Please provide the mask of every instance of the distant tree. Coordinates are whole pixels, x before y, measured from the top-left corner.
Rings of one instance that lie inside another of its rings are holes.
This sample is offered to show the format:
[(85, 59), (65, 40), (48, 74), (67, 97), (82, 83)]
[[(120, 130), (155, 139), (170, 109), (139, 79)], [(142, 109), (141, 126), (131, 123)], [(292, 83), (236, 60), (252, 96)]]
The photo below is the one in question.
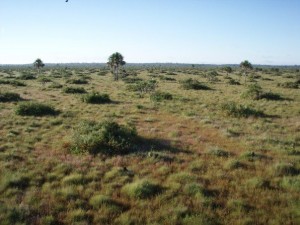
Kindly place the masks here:
[(251, 63), (247, 60), (244, 61), (240, 63), (240, 68), (243, 70), (245, 78), (245, 84), (246, 82), (246, 77), (251, 70), (253, 70), (253, 67)]
[(124, 58), (120, 53), (116, 52), (117, 53), (113, 53), (109, 58), (107, 63), (111, 69), (112, 72), (114, 76), (114, 80), (118, 80), (119, 79), (119, 75), (120, 67), (126, 64), (126, 61), (125, 63)]
[(39, 57), (38, 60), (37, 58), (33, 64), (36, 69), (37, 67), (38, 73), (40, 73), (40, 69), (45, 66), (45, 65), (41, 59)]
[(231, 67), (229, 66), (224, 67), (223, 69), (226, 73), (227, 77), (229, 74), (230, 73), (234, 72), (233, 71)]

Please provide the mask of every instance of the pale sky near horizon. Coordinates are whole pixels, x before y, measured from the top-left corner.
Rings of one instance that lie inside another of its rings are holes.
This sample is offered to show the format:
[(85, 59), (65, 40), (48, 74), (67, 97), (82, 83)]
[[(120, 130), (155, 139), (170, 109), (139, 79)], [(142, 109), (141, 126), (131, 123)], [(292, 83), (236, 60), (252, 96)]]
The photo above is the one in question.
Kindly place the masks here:
[(255, 64), (284, 65), (300, 65), (300, 0), (147, 0), (71, 0), (67, 3), (63, 0), (0, 0), (0, 64), (19, 64), (32, 63), (38, 56), (46, 63), (91, 62), (106, 62), (109, 55), (117, 51), (123, 54), (127, 63), (150, 63), (161, 62), (207, 64), (237, 64), (246, 59)]

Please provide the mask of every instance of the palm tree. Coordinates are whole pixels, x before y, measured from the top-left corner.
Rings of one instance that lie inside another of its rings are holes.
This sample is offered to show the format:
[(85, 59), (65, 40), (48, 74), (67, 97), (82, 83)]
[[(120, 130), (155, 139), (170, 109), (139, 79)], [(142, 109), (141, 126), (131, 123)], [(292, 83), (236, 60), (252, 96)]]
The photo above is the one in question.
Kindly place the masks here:
[(249, 71), (251, 71), (253, 68), (252, 64), (247, 60), (244, 61), (240, 63), (240, 67), (244, 72), (245, 80), (245, 84), (246, 82), (246, 77)]
[(113, 54), (109, 57), (107, 64), (109, 65), (114, 76), (114, 80), (118, 80), (119, 76), (119, 72), (120, 66), (122, 66), (126, 64), (125, 60), (124, 62), (124, 57), (119, 53), (117, 52)]
[(38, 73), (40, 73), (40, 69), (45, 66), (45, 65), (41, 59), (39, 57), (38, 60), (37, 58), (33, 64), (36, 69), (37, 67)]

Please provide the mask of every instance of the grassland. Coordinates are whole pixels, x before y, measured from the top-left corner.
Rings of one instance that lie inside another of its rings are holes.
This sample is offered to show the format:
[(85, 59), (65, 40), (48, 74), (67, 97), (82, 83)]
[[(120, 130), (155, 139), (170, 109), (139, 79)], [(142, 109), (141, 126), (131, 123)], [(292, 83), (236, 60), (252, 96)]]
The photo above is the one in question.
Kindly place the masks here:
[[(44, 70), (38, 75), (33, 69), (0, 69), (0, 225), (21, 224), (194, 224), (200, 225), (217, 224), (300, 224), (300, 72), (294, 69), (258, 69), (250, 73), (246, 82), (237, 68), (229, 75), (220, 68), (127, 68), (127, 78), (115, 81), (106, 68), (96, 69), (53, 68)], [(93, 151), (72, 151), (78, 129), (84, 121), (93, 121), (97, 123), (112, 122), (123, 127), (135, 128), (136, 143), (130, 145), (122, 139), (107, 143), (105, 133), (100, 125), (101, 136), (94, 130), (82, 137), (80, 148), (91, 147)], [(103, 151), (94, 151), (103, 148), (116, 150), (112, 155)], [(32, 103), (35, 107), (41, 103), (43, 108), (30, 108)], [(151, 89), (143, 88), (149, 81)], [(26, 107), (26, 114), (18, 113)], [(256, 83), (260, 88), (248, 86)], [(127, 151), (121, 150), (125, 142)], [(91, 97), (94, 104), (88, 104)]]

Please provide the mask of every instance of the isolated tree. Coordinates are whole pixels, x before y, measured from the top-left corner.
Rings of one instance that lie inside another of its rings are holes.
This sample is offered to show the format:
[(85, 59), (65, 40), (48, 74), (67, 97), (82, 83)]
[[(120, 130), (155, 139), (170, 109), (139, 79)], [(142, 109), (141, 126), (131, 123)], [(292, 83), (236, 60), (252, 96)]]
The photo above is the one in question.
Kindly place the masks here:
[(41, 59), (39, 57), (38, 60), (37, 58), (33, 64), (36, 69), (37, 67), (38, 73), (40, 73), (40, 69), (45, 66), (45, 65)]
[(109, 58), (107, 63), (111, 69), (112, 72), (114, 76), (114, 80), (118, 80), (119, 76), (120, 67), (126, 64), (126, 61), (125, 63), (124, 58), (120, 53), (116, 52), (117, 53), (112, 54)]
[(245, 79), (245, 84), (246, 82), (246, 77), (251, 70), (253, 70), (253, 67), (251, 63), (247, 60), (244, 61), (240, 63), (240, 67), (244, 73)]

